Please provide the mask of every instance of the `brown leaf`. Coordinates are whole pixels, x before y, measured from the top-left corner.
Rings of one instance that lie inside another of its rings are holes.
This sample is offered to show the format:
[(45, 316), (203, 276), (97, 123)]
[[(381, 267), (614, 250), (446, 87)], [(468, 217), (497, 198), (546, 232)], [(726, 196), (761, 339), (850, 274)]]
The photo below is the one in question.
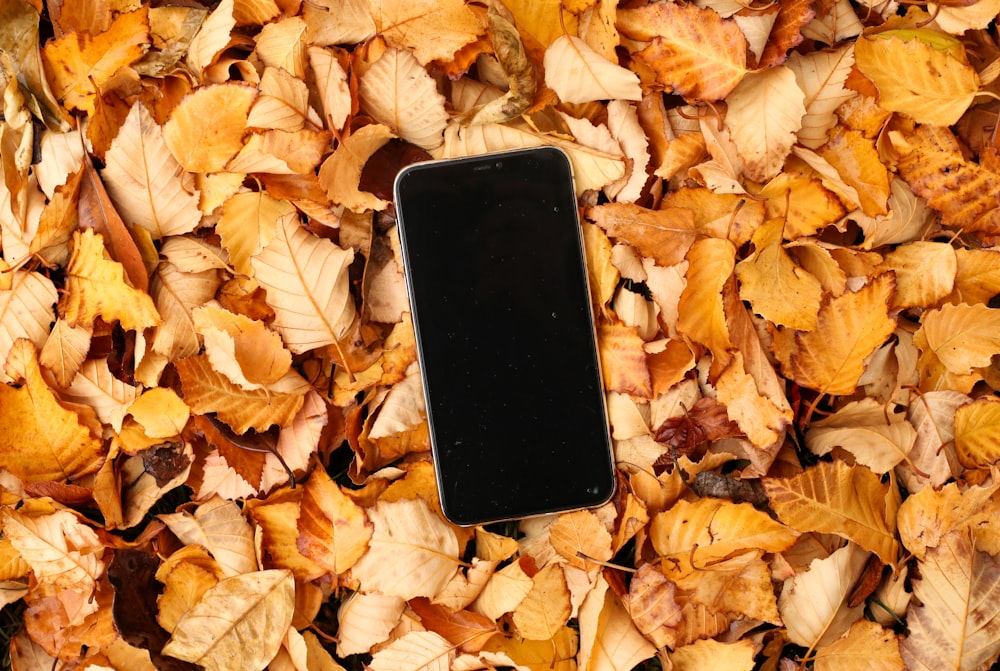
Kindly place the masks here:
[(424, 627), (439, 634), (463, 652), (472, 653), (481, 651), (483, 647), (499, 630), (498, 625), (490, 618), (465, 610), (454, 611), (432, 603), (424, 597), (409, 600), (408, 605), (416, 613)]
[(660, 266), (672, 266), (682, 261), (698, 235), (692, 211), (682, 208), (671, 208), (652, 210), (627, 203), (612, 203), (591, 208), (587, 213), (587, 218), (601, 227), (610, 237), (627, 242), (635, 247), (639, 253), (654, 260)]

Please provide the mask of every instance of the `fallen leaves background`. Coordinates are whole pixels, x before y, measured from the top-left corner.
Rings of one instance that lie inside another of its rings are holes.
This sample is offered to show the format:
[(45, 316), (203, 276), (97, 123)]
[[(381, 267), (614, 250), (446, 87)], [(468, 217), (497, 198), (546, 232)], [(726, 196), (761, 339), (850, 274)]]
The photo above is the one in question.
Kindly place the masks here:
[[(511, 0), (504, 4), (438, 0), (226, 0), (213, 4), (127, 0), (6, 0), (0, 7), (0, 242), (0, 483), (0, 599), (10, 665), (17, 669), (561, 669), (986, 669), (1000, 656), (998, 495), (1000, 295), (1000, 145), (997, 141), (998, 0), (922, 3), (787, 0), (777, 3)], [(394, 173), (412, 161), (547, 144), (564, 148), (574, 164), (618, 470), (618, 495), (603, 508), (474, 529), (453, 528), (440, 516), (391, 200)]]

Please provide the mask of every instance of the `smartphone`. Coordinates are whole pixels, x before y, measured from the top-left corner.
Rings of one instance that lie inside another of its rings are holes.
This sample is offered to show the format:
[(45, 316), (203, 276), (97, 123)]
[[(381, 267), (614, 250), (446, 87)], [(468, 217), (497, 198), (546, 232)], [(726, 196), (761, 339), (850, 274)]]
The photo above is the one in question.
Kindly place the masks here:
[(413, 164), (399, 172), (394, 183), (395, 208), (427, 410), (431, 445), (443, 513), (455, 524), (467, 526), (590, 507), (605, 503), (614, 492), (614, 467), (571, 163), (564, 152), (552, 146)]

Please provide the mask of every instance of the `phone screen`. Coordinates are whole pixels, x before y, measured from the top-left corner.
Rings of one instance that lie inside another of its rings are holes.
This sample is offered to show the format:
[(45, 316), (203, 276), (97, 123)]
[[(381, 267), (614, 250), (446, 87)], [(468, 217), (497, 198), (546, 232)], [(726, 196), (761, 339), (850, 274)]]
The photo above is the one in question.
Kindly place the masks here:
[(605, 502), (614, 491), (614, 472), (575, 193), (569, 160), (560, 149), (548, 147), (407, 166), (395, 183), (395, 202), (442, 507), (446, 516), (456, 524), (469, 525), (592, 506)]

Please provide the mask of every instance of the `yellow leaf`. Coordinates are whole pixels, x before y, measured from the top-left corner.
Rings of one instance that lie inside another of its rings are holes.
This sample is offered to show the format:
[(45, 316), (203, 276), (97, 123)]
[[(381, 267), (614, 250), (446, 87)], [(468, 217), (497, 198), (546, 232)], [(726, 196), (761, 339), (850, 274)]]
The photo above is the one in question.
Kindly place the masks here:
[(361, 77), (358, 88), (358, 96), (362, 107), (378, 121), (388, 127), (401, 138), (429, 151), (442, 143), (442, 135), (448, 120), (444, 98), (438, 91), (436, 82), (417, 60), (411, 52), (397, 49), (388, 49)]
[(197, 192), (191, 193), (184, 188), (180, 179), (180, 165), (168, 150), (161, 129), (143, 103), (139, 102), (133, 106), (117, 136), (105, 156), (106, 167), (102, 174), (108, 191), (124, 220), (133, 225), (141, 226), (150, 232), (155, 241), (167, 236), (187, 233), (195, 229), (201, 221)]
[[(9, 274), (11, 283), (9, 288), (0, 289), (0, 351), (3, 357), (12, 350), (17, 339), (27, 339), (37, 347), (42, 347), (48, 339), (53, 316), (53, 309), (58, 298), (55, 286), (47, 277), (38, 273), (19, 270)], [(6, 382), (11, 379), (0, 368), (0, 382)]]
[(371, 193), (359, 190), (359, 183), (362, 170), (368, 159), (395, 135), (388, 127), (381, 124), (371, 124), (358, 130), (344, 140), (331, 156), (324, 161), (319, 171), (319, 181), (332, 201), (359, 213), (368, 209), (383, 210), (388, 206), (388, 202), (379, 198)]
[(963, 303), (969, 304), (986, 303), (995, 295), (1000, 293), (1000, 252), (989, 249), (970, 249), (960, 248), (955, 250), (957, 266), (954, 282), (954, 290), (946, 302), (958, 304)]
[(230, 577), (251, 573), (257, 568), (256, 555), (254, 551), (253, 531), (236, 503), (216, 497), (200, 505), (192, 514), (187, 511), (165, 514), (159, 517), (185, 545), (198, 545), (208, 550), (219, 564), (225, 576)]
[(798, 85), (794, 72), (786, 66), (777, 66), (761, 72), (747, 74), (726, 98), (728, 105), (726, 125), (744, 163), (746, 175), (751, 179), (762, 182), (772, 179), (780, 171), (796, 140), (796, 135), (801, 128), (806, 109), (804, 103), (805, 94)]
[(287, 630), (291, 623), (295, 604), (295, 584), (290, 572), (273, 569), (248, 573), (224, 579), (205, 593), (194, 607), (182, 616), (170, 639), (163, 648), (163, 654), (201, 665), (208, 671), (262, 671), (277, 653)]
[(840, 460), (830, 463), (822, 461), (798, 475), (787, 478), (761, 478), (775, 512), (783, 522), (803, 533), (812, 531), (836, 534), (853, 541), (866, 550), (876, 553), (884, 564), (895, 564), (899, 551), (899, 545), (895, 535), (895, 510), (898, 505), (890, 488), (892, 480), (882, 483), (877, 475), (864, 466), (852, 466)]
[(174, 110), (163, 127), (164, 140), (170, 151), (185, 170), (193, 172), (222, 172), (228, 161), (243, 147), (243, 138), (250, 108), (257, 94), (257, 90), (238, 82), (201, 87), (184, 97)]
[(692, 503), (682, 500), (666, 511), (655, 516), (650, 527), (650, 538), (656, 552), (666, 561), (690, 562), (692, 566), (699, 568), (740, 553), (760, 549), (772, 552), (780, 552), (790, 547), (798, 536), (797, 532), (745, 503), (738, 504), (721, 499), (701, 498)]
[[(786, 428), (792, 423), (793, 414), (782, 396), (772, 397), (766, 394), (753, 374), (746, 370), (744, 355), (740, 352), (735, 352), (732, 361), (721, 373), (715, 384), (719, 402), (725, 404), (727, 414), (731, 420), (735, 421), (747, 438), (754, 446), (763, 450), (769, 449), (782, 439)], [(762, 374), (769, 380), (776, 377), (771, 370)]]
[(461, 0), (371, 0), (370, 7), (377, 30), (392, 47), (411, 50), (423, 66), (434, 60), (449, 61), (460, 48), (474, 41), (483, 31), (483, 26), (469, 7)]
[(621, 99), (626, 100), (640, 100), (642, 96), (638, 77), (632, 72), (608, 60), (591, 48), (583, 39), (570, 35), (562, 35), (554, 40), (546, 49), (544, 58), (545, 84), (558, 94), (561, 101), (568, 103), (581, 103), (599, 100)]
[(90, 324), (99, 316), (107, 322), (119, 321), (125, 330), (138, 330), (157, 325), (162, 321), (150, 296), (130, 286), (125, 280), (123, 266), (109, 258), (102, 236), (88, 228), (74, 234), (72, 255), (67, 266), (66, 292), (60, 301), (60, 311), (69, 325)]
[(120, 14), (105, 31), (95, 35), (73, 32), (61, 36), (46, 45), (42, 53), (55, 97), (69, 110), (78, 110), (94, 114), (94, 97), (115, 74), (141, 57), (149, 41), (148, 7), (144, 6), (133, 11)]
[(250, 109), (247, 122), (248, 128), (274, 129), (289, 131), (301, 130), (307, 122), (318, 123), (309, 105), (309, 89), (303, 80), (296, 78), (284, 69), (276, 67), (266, 67), (262, 76), (259, 87), (260, 92)]
[(331, 241), (313, 236), (300, 226), (296, 216), (284, 216), (279, 221), (274, 239), (251, 259), (257, 280), (267, 292), (266, 300), (275, 312), (274, 324), (289, 350), (296, 354), (337, 343), (355, 318), (356, 310), (349, 288), (348, 267), (353, 259), (353, 249), (341, 249)]
[(855, 44), (856, 65), (861, 72), (875, 83), (879, 93), (879, 105), (888, 110), (906, 114), (919, 123), (940, 126), (949, 126), (955, 123), (968, 108), (979, 88), (979, 79), (975, 70), (967, 63), (961, 44), (957, 39), (929, 28), (910, 30), (892, 30), (860, 37)]
[(121, 429), (122, 422), (129, 406), (138, 396), (139, 391), (137, 387), (126, 383), (114, 376), (109, 369), (107, 359), (89, 359), (83, 363), (79, 372), (74, 378), (72, 384), (61, 393), (63, 400), (93, 408), (102, 423), (108, 424), (117, 430)]
[(84, 326), (70, 327), (64, 319), (58, 319), (55, 323), (39, 354), (39, 360), (42, 366), (46, 367), (55, 377), (55, 381), (57, 385), (64, 388), (69, 386), (85, 360), (90, 347), (93, 334), (91, 326)]
[(190, 413), (188, 406), (170, 388), (157, 387), (147, 390), (129, 406), (128, 412), (143, 428), (144, 433), (151, 438), (169, 438), (180, 435), (187, 423)]
[(519, 562), (515, 561), (493, 574), (477, 598), (472, 605), (472, 610), (485, 615), (493, 619), (498, 619), (503, 615), (514, 610), (532, 588), (533, 584), (532, 580), (521, 567)]
[(995, 557), (975, 549), (967, 532), (962, 530), (947, 534), (940, 546), (928, 550), (926, 558), (918, 563), (920, 577), (913, 585), (914, 597), (921, 605), (911, 607), (907, 613), (908, 636), (901, 645), (901, 653), (907, 669), (914, 671), (935, 671), (941, 669), (972, 671), (988, 667), (995, 661), (1000, 649), (1000, 565)]
[(325, 471), (319, 469), (313, 473), (305, 485), (299, 520), (300, 532), (297, 541), (298, 550), (326, 571), (335, 574), (345, 573), (364, 554), (372, 534), (372, 526), (368, 521), (363, 510), (346, 496), (338, 485), (332, 481)]
[(720, 642), (714, 639), (704, 639), (680, 648), (669, 655), (673, 671), (749, 671), (754, 668), (754, 647), (751, 641), (745, 639), (730, 643)]
[(987, 468), (1000, 460), (1000, 403), (988, 396), (957, 408), (955, 415), (955, 442), (957, 454), (960, 461), (966, 468)]
[(340, 131), (351, 113), (353, 102), (347, 73), (333, 50), (317, 46), (310, 46), (308, 52), (309, 62), (315, 78), (317, 89), (327, 124), (327, 129), (331, 131)]
[(897, 636), (877, 623), (862, 619), (854, 623), (846, 634), (832, 643), (818, 650), (815, 655), (814, 668), (818, 671), (840, 671), (846, 668), (862, 668), (874, 671), (904, 671), (905, 667), (899, 649), (899, 640)]
[(17, 340), (12, 347), (10, 356), (18, 355), (26, 361), (23, 386), (16, 388), (0, 383), (0, 423), (4, 428), (0, 440), (0, 465), (26, 482), (73, 481), (98, 470), (104, 461), (105, 451), (101, 441), (93, 436), (77, 413), (61, 405), (42, 377), (34, 348), (27, 340)]
[(352, 576), (359, 581), (364, 591), (378, 591), (384, 594), (409, 599), (419, 596), (432, 597), (441, 591), (458, 569), (458, 541), (454, 531), (435, 514), (422, 498), (389, 502), (379, 501), (368, 513), (374, 528), (368, 551), (351, 569)]
[(196, 331), (204, 338), (205, 351), (214, 369), (225, 375), (234, 383), (247, 390), (260, 389), (278, 381), (289, 371), (292, 361), (291, 355), (284, 347), (279, 335), (270, 329), (262, 322), (218, 308), (207, 306), (193, 310)]
[(172, 263), (162, 262), (150, 280), (150, 294), (163, 321), (156, 329), (152, 341), (152, 350), (168, 359), (181, 358), (197, 353), (201, 345), (196, 332), (191, 314), (193, 309), (204, 304), (213, 298), (221, 282), (217, 270), (211, 269), (194, 272), (185, 272)]
[(754, 253), (735, 266), (736, 274), (740, 282), (740, 297), (751, 304), (753, 311), (777, 325), (789, 327), (801, 331), (808, 331), (816, 328), (822, 292), (820, 282), (811, 274), (795, 263), (783, 245), (782, 237), (784, 222), (778, 218), (761, 225), (753, 235)]
[(855, 292), (849, 292), (831, 299), (821, 307), (816, 330), (806, 332), (796, 332), (795, 337), (795, 349), (791, 354), (791, 373), (797, 383), (827, 394), (842, 395), (853, 393), (865, 368), (865, 359), (895, 330), (895, 322), (888, 314), (888, 302), (895, 284), (892, 274), (882, 274)]
[(519, 665), (533, 671), (577, 671), (576, 657), (578, 645), (578, 635), (575, 629), (565, 626), (549, 641), (529, 641), (514, 637), (494, 637), (483, 649), (506, 654)]
[(653, 3), (640, 8), (620, 10), (617, 14), (616, 26), (622, 33), (636, 40), (652, 41), (650, 45), (633, 56), (654, 70), (657, 80), (688, 100), (714, 101), (723, 99), (731, 92), (747, 73), (746, 64), (747, 42), (742, 32), (734, 21), (724, 19), (712, 9), (673, 3)]
[(688, 254), (687, 282), (680, 299), (679, 308), (680, 316), (677, 326), (679, 332), (694, 341), (706, 345), (720, 364), (726, 363), (730, 357), (729, 350), (733, 348), (723, 306), (722, 291), (735, 266), (735, 248), (729, 241), (715, 238), (704, 238), (695, 242)]
[(536, 574), (532, 580), (533, 584), (531, 589), (513, 612), (513, 622), (522, 637), (531, 640), (547, 640), (553, 638), (567, 622), (572, 613), (572, 605), (564, 571), (560, 563), (551, 563)]
[(868, 553), (850, 543), (825, 558), (812, 560), (807, 570), (785, 580), (778, 602), (778, 608), (787, 630), (789, 640), (798, 645), (811, 648), (824, 646), (839, 638), (860, 616), (865, 607), (863, 602), (853, 608), (847, 604), (848, 597), (861, 575), (868, 560)]

